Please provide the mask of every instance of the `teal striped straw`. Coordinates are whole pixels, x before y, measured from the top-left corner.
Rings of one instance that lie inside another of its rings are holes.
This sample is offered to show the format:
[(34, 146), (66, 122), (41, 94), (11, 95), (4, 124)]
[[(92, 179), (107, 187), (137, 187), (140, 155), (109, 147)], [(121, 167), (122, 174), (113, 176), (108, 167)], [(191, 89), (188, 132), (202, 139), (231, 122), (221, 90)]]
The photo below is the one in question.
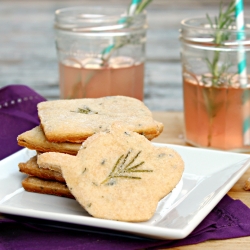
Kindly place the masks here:
[[(129, 7), (127, 11), (128, 16), (132, 16), (136, 14), (138, 14), (153, 0), (131, 0), (130, 6)], [(108, 59), (110, 55), (111, 52), (116, 48), (122, 47), (120, 46), (122, 45), (112, 44), (111, 44), (102, 51), (102, 60), (104, 61)], [(122, 17), (118, 22), (119, 24), (123, 24), (127, 22), (127, 17)]]
[(137, 8), (140, 3), (141, 5), (142, 0), (132, 0), (129, 8), (128, 15), (130, 15), (130, 16), (135, 14)]
[[(245, 40), (245, 36), (244, 13), (244, 4), (243, 0), (236, 0), (235, 3), (235, 15), (236, 19), (237, 35), (237, 40), (239, 41), (238, 56), (238, 71), (240, 82), (241, 87), (243, 88), (247, 87), (248, 82), (247, 73), (247, 65), (246, 54), (244, 50), (244, 47), (241, 41)], [(244, 118), (243, 125), (243, 135), (244, 145), (250, 145), (250, 118), (249, 114), (250, 110), (249, 103), (249, 99), (248, 92), (244, 91), (243, 96), (243, 120)]]
[(235, 5), (235, 11), (237, 32), (237, 40), (239, 41), (239, 45), (238, 62), (238, 74), (239, 72), (241, 86), (244, 87), (247, 85), (247, 74), (246, 70), (247, 68), (246, 55), (244, 49), (244, 48), (241, 43), (241, 41), (245, 39), (245, 35), (244, 30), (245, 30), (244, 19), (244, 5), (243, 0), (236, 0)]

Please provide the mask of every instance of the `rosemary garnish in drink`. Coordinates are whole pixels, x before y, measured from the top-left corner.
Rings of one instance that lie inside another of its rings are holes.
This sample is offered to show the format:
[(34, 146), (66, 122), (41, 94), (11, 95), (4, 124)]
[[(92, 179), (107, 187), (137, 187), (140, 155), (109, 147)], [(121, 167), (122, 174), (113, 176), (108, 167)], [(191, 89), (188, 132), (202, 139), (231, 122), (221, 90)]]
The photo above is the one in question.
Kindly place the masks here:
[(220, 58), (221, 48), (225, 41), (229, 40), (230, 30), (232, 29), (232, 25), (235, 20), (234, 14), (235, 10), (235, 1), (231, 1), (225, 11), (221, 1), (220, 5), (218, 17), (215, 17), (213, 22), (208, 14), (206, 14), (207, 19), (209, 23), (210, 27), (214, 31), (213, 38), (213, 42), (215, 47), (211, 60), (207, 56), (205, 59), (210, 74), (206, 74), (202, 75), (202, 83), (208, 88), (203, 88), (202, 90), (205, 106), (208, 114), (209, 122), (208, 126), (207, 145), (209, 147), (211, 146), (212, 136), (214, 127), (213, 123), (218, 111), (221, 107), (222, 103), (215, 101), (218, 99), (216, 97), (218, 93), (217, 87), (221, 87), (222, 83), (226, 80), (226, 84), (231, 83), (230, 79), (233, 75), (229, 75), (227, 71), (232, 65), (230, 61), (224, 58), (222, 59)]
[[(234, 15), (235, 9), (235, 1), (231, 1), (231, 2), (225, 11), (223, 11), (223, 7), (221, 2), (220, 5), (219, 16), (214, 18), (214, 23), (208, 14), (206, 14), (206, 16), (211, 28), (214, 29), (214, 43), (216, 47), (220, 47), (229, 37), (229, 32), (226, 30), (230, 30), (230, 26), (231, 26), (235, 19), (233, 13)], [(224, 74), (231, 65), (226, 62), (221, 66), (219, 68), (220, 51), (215, 49), (212, 60), (208, 60), (210, 59), (208, 58), (205, 59), (209, 70), (212, 76), (212, 85), (214, 86), (218, 86), (220, 81), (221, 76)], [(203, 75), (203, 80), (206, 81), (206, 76)]]
[(144, 164), (144, 160), (139, 163), (132, 166), (131, 166), (138, 157), (140, 155), (141, 151), (140, 151), (129, 161), (128, 162), (128, 158), (130, 154), (133, 151), (129, 150), (127, 154), (124, 157), (124, 154), (119, 157), (111, 171), (107, 178), (103, 181), (102, 182), (101, 184), (103, 184), (114, 178), (124, 178), (137, 179), (141, 179), (141, 177), (131, 175), (131, 173), (142, 172), (153, 172), (153, 170), (150, 170), (138, 169), (140, 166)]

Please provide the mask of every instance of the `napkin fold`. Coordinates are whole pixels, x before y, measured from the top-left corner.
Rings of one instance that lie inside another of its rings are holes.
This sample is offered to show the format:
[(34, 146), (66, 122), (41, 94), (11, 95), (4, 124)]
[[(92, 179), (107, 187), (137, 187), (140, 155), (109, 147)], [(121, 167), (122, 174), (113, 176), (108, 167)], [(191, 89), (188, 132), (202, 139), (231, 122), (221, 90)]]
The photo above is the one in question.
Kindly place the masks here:
[[(9, 218), (0, 219), (0, 250), (15, 249), (29, 250), (66, 249), (72, 249), (76, 250), (81, 249), (118, 249), (122, 250), (133, 249), (152, 249), (167, 248), (195, 244), (212, 239), (223, 239), (241, 237), (250, 235), (250, 209), (240, 201), (231, 199), (227, 194), (189, 236), (181, 240), (155, 240), (119, 234), (115, 235), (111, 233), (102, 234), (102, 228), (98, 232), (94, 232), (87, 230), (70, 230), (63, 228), (50, 227), (38, 224), (31, 223), (32, 219), (28, 219), (24, 222), (22, 217)], [(21, 85), (12, 85), (0, 89), (0, 160), (22, 148), (17, 145), (17, 135), (38, 125), (39, 121), (37, 113), (37, 104), (45, 99), (27, 86)]]

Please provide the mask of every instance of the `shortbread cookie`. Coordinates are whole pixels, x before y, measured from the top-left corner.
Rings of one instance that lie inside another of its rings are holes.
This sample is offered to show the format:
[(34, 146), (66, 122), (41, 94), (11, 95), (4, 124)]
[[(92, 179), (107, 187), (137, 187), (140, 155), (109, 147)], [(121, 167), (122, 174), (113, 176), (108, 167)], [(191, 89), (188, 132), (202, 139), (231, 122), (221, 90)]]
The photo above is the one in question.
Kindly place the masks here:
[[(90, 214), (95, 217), (114, 220), (136, 222), (149, 220), (153, 215), (155, 211), (159, 200), (171, 192), (180, 180), (184, 169), (184, 164), (179, 154), (171, 148), (163, 147), (156, 147), (143, 136), (117, 125), (113, 125), (110, 131), (98, 133), (88, 138), (83, 145), (76, 156), (70, 156), (57, 153), (45, 153), (39, 156), (41, 162), (46, 156), (46, 161), (57, 162), (61, 169), (68, 187), (76, 199), (86, 210)], [(60, 160), (63, 155), (63, 160)]]
[(109, 126), (116, 122), (121, 122), (126, 129), (142, 134), (150, 140), (158, 136), (163, 131), (163, 124), (154, 120), (151, 111), (140, 101), (134, 98), (122, 96), (109, 96), (111, 97), (78, 99), (68, 100), (59, 100), (42, 102), (38, 104), (38, 113), (44, 133), (47, 139), (52, 142), (83, 142), (85, 139), (94, 134), (101, 131), (105, 131)]
[(63, 142), (61, 143), (49, 142), (46, 138), (43, 131), (40, 126), (38, 126), (34, 128), (21, 134), (17, 137), (18, 145), (25, 147), (26, 147), (32, 150), (36, 150), (40, 152), (57, 152), (66, 153), (74, 155), (76, 155), (79, 149), (80, 149), (81, 143), (77, 143)]
[(41, 168), (40, 169), (37, 163), (37, 156), (33, 156), (35, 157), (30, 158), (27, 162), (18, 164), (20, 172), (24, 173), (29, 175), (48, 180), (53, 180), (65, 183), (65, 181), (61, 173), (61, 170), (57, 168), (55, 169), (54, 170), (52, 165), (52, 167), (47, 167), (47, 169)]
[(63, 197), (74, 198), (69, 190), (66, 185), (66, 184), (55, 181), (43, 180), (36, 177), (28, 176), (30, 177), (26, 177), (22, 182), (22, 185), (25, 190), (29, 192), (32, 192), (44, 194), (54, 195)]
[(57, 153), (53, 152), (47, 152), (49, 153), (44, 154), (46, 153), (37, 156), (37, 163), (40, 168), (47, 170), (55, 171), (61, 173), (61, 169), (60, 164), (62, 161), (70, 166), (72, 159), (74, 162), (75, 157), (71, 156), (72, 155), (62, 154), (58, 155)]

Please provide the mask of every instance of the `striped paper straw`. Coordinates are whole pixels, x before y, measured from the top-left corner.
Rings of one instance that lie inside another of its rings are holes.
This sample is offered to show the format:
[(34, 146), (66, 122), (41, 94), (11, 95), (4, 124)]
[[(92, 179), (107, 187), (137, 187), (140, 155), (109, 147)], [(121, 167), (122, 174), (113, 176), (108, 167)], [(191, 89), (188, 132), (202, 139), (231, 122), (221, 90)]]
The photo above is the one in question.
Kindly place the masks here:
[[(142, 2), (142, 0), (132, 0), (130, 5), (128, 9), (128, 15), (130, 16), (134, 15), (138, 7)], [(111, 52), (114, 48), (115, 50), (115, 44), (112, 44), (110, 45), (102, 51), (102, 58), (104, 61), (107, 60), (110, 55)], [(123, 24), (121, 23), (126, 23), (127, 19), (127, 18), (122, 17), (118, 22), (118, 23)]]
[(242, 46), (241, 41), (245, 39), (245, 35), (244, 30), (245, 30), (244, 19), (244, 7), (243, 0), (236, 0), (235, 7), (236, 23), (237, 31), (237, 39), (239, 42), (238, 62), (238, 71), (240, 78), (240, 83), (242, 87), (246, 87), (247, 85), (247, 73), (246, 69), (247, 69), (246, 57), (243, 45)]
[[(242, 88), (246, 88), (248, 83), (247, 72), (247, 68), (246, 53), (245, 53), (243, 44), (241, 43), (245, 38), (245, 34), (244, 29), (245, 31), (244, 18), (244, 5), (243, 0), (236, 0), (235, 3), (235, 10), (237, 33), (237, 40), (239, 41), (238, 56), (238, 71), (240, 82), (240, 84)], [(249, 115), (250, 107), (248, 92), (244, 91), (243, 96), (243, 120), (244, 118), (243, 125), (243, 133), (244, 145), (250, 145), (250, 119)]]
[(132, 0), (128, 11), (128, 15), (134, 15), (134, 13), (135, 13), (138, 6), (142, 1), (143, 0)]

